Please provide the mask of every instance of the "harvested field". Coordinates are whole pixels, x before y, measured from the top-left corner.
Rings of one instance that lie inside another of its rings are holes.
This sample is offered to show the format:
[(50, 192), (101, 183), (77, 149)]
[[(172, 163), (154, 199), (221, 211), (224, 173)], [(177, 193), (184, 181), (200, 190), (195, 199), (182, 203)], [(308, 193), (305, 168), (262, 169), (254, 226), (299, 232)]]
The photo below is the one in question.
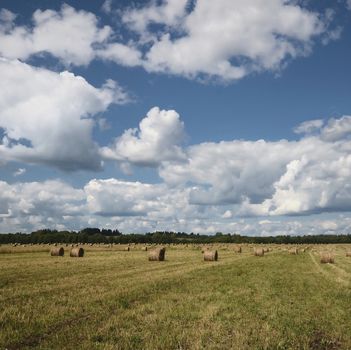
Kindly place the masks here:
[[(15, 247), (3, 245), (0, 249), (0, 349), (71, 349), (73, 343), (75, 349), (351, 349), (349, 300), (351, 296), (351, 259), (346, 256), (347, 246), (314, 246), (305, 254), (291, 255), (286, 253), (288, 246), (275, 247), (260, 260), (252, 254), (252, 247), (244, 246), (241, 254), (236, 254), (232, 247), (216, 246), (210, 248), (218, 251), (220, 258), (215, 264), (204, 262), (200, 247), (167, 246), (167, 257), (163, 263), (147, 263), (149, 251), (142, 251), (141, 246), (135, 245), (126, 253), (121, 246), (108, 247), (82, 245), (86, 253), (83, 259), (71, 259), (68, 253), (59, 258), (52, 258), (48, 253), (52, 247)], [(335, 264), (320, 264), (320, 253), (331, 250), (335, 258)]]

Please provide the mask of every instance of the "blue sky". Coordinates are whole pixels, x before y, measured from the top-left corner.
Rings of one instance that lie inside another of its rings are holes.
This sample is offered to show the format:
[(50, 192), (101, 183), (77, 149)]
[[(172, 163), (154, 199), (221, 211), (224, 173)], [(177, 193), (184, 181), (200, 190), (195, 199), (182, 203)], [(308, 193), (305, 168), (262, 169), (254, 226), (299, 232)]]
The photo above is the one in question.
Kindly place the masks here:
[(128, 2), (115, 0), (97, 1), (4, 1), (0, 5), (0, 65), (3, 97), (0, 101), (0, 232), (29, 231), (39, 228), (77, 229), (88, 226), (118, 228), (125, 232), (145, 232), (159, 229), (212, 233), (219, 231), (255, 235), (331, 233), (349, 233), (351, 226), (351, 183), (351, 141), (351, 66), (351, 3), (346, 1), (311, 1), (249, 0), (192, 1), (181, 0)]

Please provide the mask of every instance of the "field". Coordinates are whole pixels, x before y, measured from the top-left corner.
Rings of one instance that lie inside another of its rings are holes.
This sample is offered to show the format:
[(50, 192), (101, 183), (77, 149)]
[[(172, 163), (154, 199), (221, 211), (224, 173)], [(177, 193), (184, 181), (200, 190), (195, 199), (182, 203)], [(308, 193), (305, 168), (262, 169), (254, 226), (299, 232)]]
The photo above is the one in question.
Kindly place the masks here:
[[(351, 258), (345, 256), (346, 245), (312, 246), (297, 255), (288, 254), (286, 246), (275, 246), (263, 257), (253, 257), (252, 246), (243, 246), (243, 253), (235, 253), (230, 245), (217, 246), (220, 259), (216, 262), (203, 262), (201, 247), (167, 247), (165, 262), (148, 262), (146, 251), (141, 251), (141, 246), (132, 246), (130, 251), (123, 251), (121, 246), (84, 247), (86, 255), (82, 258), (71, 258), (65, 246), (65, 257), (51, 257), (48, 252), (51, 247), (0, 247), (0, 349), (279, 349), (351, 349)], [(321, 264), (319, 256), (321, 250), (334, 251), (335, 264)]]

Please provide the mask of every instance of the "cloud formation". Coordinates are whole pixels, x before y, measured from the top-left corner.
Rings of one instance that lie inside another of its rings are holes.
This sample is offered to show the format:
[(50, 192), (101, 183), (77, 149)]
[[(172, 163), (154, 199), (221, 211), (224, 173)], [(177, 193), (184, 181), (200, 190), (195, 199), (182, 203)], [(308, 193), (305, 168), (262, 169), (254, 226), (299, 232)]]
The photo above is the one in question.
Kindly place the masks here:
[(180, 119), (179, 114), (173, 110), (161, 110), (156, 106), (149, 111), (144, 119), (139, 123), (139, 129), (129, 129), (124, 132), (123, 135), (117, 138), (112, 146), (101, 148), (102, 156), (106, 159), (124, 161), (137, 165), (154, 167), (159, 166), (161, 162), (168, 161), (177, 161), (184, 160), (185, 157), (180, 145), (184, 138), (184, 124)]
[(42, 68), (36, 68), (16, 60), (0, 59), (0, 88), (2, 92), (0, 99), (0, 127), (3, 131), (4, 136), (0, 140), (0, 153), (2, 160), (7, 161), (14, 160), (26, 163), (38, 163), (50, 165), (66, 170), (89, 169), (98, 169), (102, 166), (97, 144), (92, 138), (92, 130), (95, 123), (93, 116), (98, 113), (106, 110), (111, 103), (125, 103), (128, 99), (127, 94), (113, 81), (109, 80), (100, 88), (96, 88), (88, 83), (84, 78), (65, 71), (61, 73), (52, 72)]
[[(133, 31), (139, 34), (141, 42), (148, 42), (150, 47), (145, 54), (144, 67), (149, 71), (170, 73), (192, 78), (203, 75), (220, 78), (227, 81), (239, 79), (252, 72), (266, 70), (274, 71), (282, 68), (289, 59), (310, 53), (313, 43), (318, 37), (327, 32), (330, 14), (324, 18), (318, 13), (310, 11), (293, 2), (278, 0), (263, 1), (259, 0), (221, 0), (217, 1), (205, 0), (195, 2), (192, 8), (187, 1), (168, 0), (159, 4), (152, 2), (145, 6), (126, 11), (122, 19), (129, 27)], [(156, 33), (150, 29), (153, 23), (163, 27)]]
[(85, 198), (84, 193), (82, 189), (74, 189), (69, 185), (59, 180), (54, 181), (32, 182), (28, 182), (9, 184), (3, 181), (0, 181), (1, 204), (0, 209), (0, 227), (2, 232), (7, 232), (9, 227), (25, 231), (40, 227), (56, 227), (61, 228), (65, 227), (65, 222), (69, 226), (76, 216), (80, 215)]
[(40, 228), (71, 229), (80, 229), (89, 225), (96, 227), (117, 228), (125, 232), (144, 232), (158, 230), (170, 230), (212, 234), (218, 231), (261, 236), (284, 234), (296, 235), (300, 234), (347, 233), (351, 228), (351, 216), (346, 214), (310, 216), (309, 221), (303, 218), (237, 218), (230, 215), (229, 210), (218, 206), (201, 206), (188, 204), (189, 188), (170, 188), (165, 184), (149, 184), (137, 182), (128, 182), (112, 178), (103, 180), (94, 179), (90, 181), (82, 188), (75, 188), (59, 180), (55, 180), (39, 182), (26, 182), (10, 184), (0, 180), (0, 232), (7, 232), (10, 226), (12, 231), (22, 231), (26, 232)]
[[(351, 119), (348, 115), (337, 119), (331, 118), (324, 126), (320, 128), (318, 134), (314, 136), (307, 135), (296, 141), (283, 140), (274, 142), (258, 141), (231, 141), (215, 143), (203, 143), (189, 147), (186, 151), (187, 161), (181, 164), (165, 163), (160, 167), (160, 176), (171, 186), (186, 186), (190, 183), (194, 185), (189, 194), (189, 203), (199, 205), (232, 205), (231, 212), (235, 216), (265, 216), (288, 215), (303, 215), (319, 212), (342, 211), (350, 211), (351, 188), (349, 180), (351, 173), (351, 150), (350, 129)], [(297, 129), (309, 131), (308, 123), (304, 123)]]
[[(100, 53), (102, 58), (110, 58), (120, 64), (133, 65), (139, 64), (137, 60), (131, 60), (131, 57), (140, 55), (126, 45), (116, 43), (110, 46), (106, 46), (113, 35), (113, 30), (109, 25), (101, 26), (98, 19), (95, 14), (82, 10), (77, 10), (67, 4), (63, 4), (60, 11), (50, 10), (37, 10), (33, 13), (31, 26), (20, 26), (16, 25), (16, 19), (17, 15), (3, 8), (0, 13), (0, 55), (7, 58), (26, 60), (34, 55), (39, 55), (44, 53), (49, 54), (57, 58), (65, 65), (86, 66), (93, 60), (99, 57)], [(103, 52), (100, 48), (104, 48)]]
[(90, 169), (96, 170), (101, 167), (102, 161), (117, 161), (126, 174), (131, 173), (131, 166), (155, 167), (164, 183), (151, 186), (140, 183), (121, 183), (117, 180), (100, 183), (98, 179), (86, 186), (85, 191), (90, 193), (88, 202), (95, 215), (106, 216), (148, 216), (150, 212), (162, 212), (161, 208), (155, 209), (155, 199), (150, 199), (154, 194), (166, 209), (166, 202), (159, 199), (158, 193), (169, 192), (175, 197), (181, 194), (180, 203), (187, 203), (183, 208), (215, 208), (220, 219), (253, 216), (307, 215), (313, 213), (351, 211), (351, 189), (349, 179), (351, 175), (351, 116), (332, 118), (326, 121), (318, 120), (306, 121), (294, 129), (302, 136), (297, 140), (281, 140), (272, 142), (263, 140), (253, 141), (237, 140), (196, 144), (188, 147), (181, 147), (184, 136), (184, 124), (176, 111), (153, 107), (141, 121), (138, 128), (126, 130), (122, 135), (116, 138), (110, 146), (101, 147), (92, 139), (92, 128), (99, 123), (92, 118), (95, 114), (105, 110), (113, 102), (122, 103), (126, 96), (110, 81), (99, 89), (92, 86), (82, 78), (66, 72), (60, 74), (29, 66), (21, 62), (2, 59), (0, 65), (4, 93), (0, 100), (0, 126), (4, 132), (0, 146), (0, 153), (3, 161), (17, 160), (26, 163), (38, 163), (51, 165), (66, 170)]
[(227, 82), (240, 79), (254, 72), (269, 71), (279, 71), (292, 59), (310, 54), (315, 42), (320, 41), (325, 43), (340, 38), (341, 28), (332, 28), (333, 11), (328, 10), (324, 13), (314, 12), (293, 1), (273, 0), (220, 0), (216, 1), (206, 0), (191, 2), (184, 0), (165, 0), (161, 2), (151, 1), (139, 7), (134, 7), (113, 11), (111, 1), (104, 1), (102, 11), (119, 21), (119, 30), (107, 25), (102, 26), (95, 14), (82, 10), (76, 10), (68, 5), (63, 5), (60, 11), (48, 10), (37, 10), (33, 13), (31, 26), (16, 25), (16, 14), (4, 9), (0, 13), (0, 55), (9, 58), (26, 60), (34, 55), (47, 53), (57, 58), (65, 65), (87, 65), (95, 59), (108, 60), (124, 66), (133, 67), (140, 66), (151, 72), (179, 75), (192, 79), (212, 78)]

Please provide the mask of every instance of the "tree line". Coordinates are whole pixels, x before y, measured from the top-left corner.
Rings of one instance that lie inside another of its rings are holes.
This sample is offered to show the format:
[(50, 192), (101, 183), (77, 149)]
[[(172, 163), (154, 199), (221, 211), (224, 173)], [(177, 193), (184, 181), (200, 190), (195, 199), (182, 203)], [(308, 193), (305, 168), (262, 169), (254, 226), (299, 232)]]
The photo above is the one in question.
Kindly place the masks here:
[(259, 243), (274, 244), (304, 244), (351, 243), (351, 234), (339, 235), (315, 235), (293, 236), (286, 235), (259, 237), (251, 236), (243, 236), (233, 233), (226, 234), (219, 232), (213, 235), (196, 234), (192, 233), (163, 231), (149, 232), (145, 234), (136, 234), (134, 233), (124, 234), (117, 229), (113, 230), (109, 229), (90, 228), (86, 228), (79, 231), (61, 231), (45, 229), (34, 231), (29, 234), (25, 233), (6, 233), (0, 234), (0, 244), (4, 244), (17, 243), (21, 244), (62, 243), (113, 243), (117, 244), (140, 243), (157, 243), (166, 244), (170, 243), (191, 244), (228, 243), (235, 243), (239, 244), (248, 243), (261, 244)]

